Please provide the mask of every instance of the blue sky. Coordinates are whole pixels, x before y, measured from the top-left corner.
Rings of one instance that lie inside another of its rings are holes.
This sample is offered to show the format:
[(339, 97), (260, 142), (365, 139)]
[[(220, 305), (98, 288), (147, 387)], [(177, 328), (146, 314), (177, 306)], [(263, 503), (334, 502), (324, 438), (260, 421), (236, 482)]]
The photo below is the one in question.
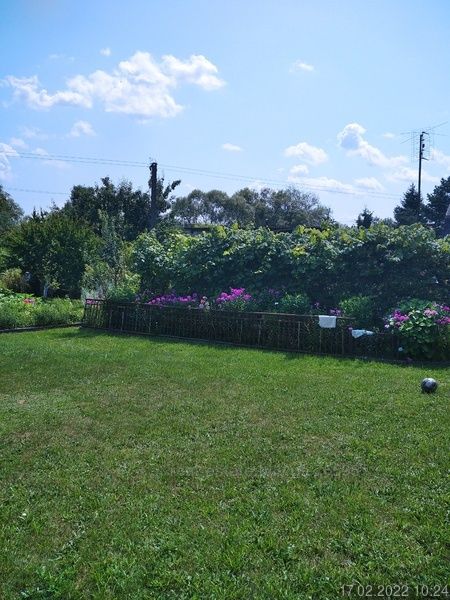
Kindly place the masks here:
[[(339, 221), (351, 224), (365, 205), (381, 217), (389, 216), (409, 184), (417, 179), (417, 161), (411, 160), (411, 144), (406, 133), (439, 124), (424, 171), (423, 192), (430, 192), (441, 177), (450, 176), (450, 97), (449, 58), (450, 4), (445, 0), (400, 0), (210, 1), (190, 0), (127, 1), (3, 0), (0, 4), (0, 181), (26, 211), (55, 202), (62, 205), (74, 184), (92, 185), (108, 174), (113, 180), (130, 179), (136, 187), (146, 188), (148, 177), (146, 166), (102, 163), (108, 159), (146, 164), (155, 159), (168, 180), (182, 178), (181, 195), (197, 187), (232, 192), (247, 185), (280, 187), (292, 184), (316, 193)], [(101, 162), (80, 162), (60, 156), (96, 158)]]

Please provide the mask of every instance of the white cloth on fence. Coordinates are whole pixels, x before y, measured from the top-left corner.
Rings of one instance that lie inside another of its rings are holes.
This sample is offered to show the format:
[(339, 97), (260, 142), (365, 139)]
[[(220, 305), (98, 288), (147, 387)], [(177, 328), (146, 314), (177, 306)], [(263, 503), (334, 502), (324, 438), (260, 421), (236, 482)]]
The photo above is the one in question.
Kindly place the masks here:
[(322, 328), (335, 328), (336, 326), (336, 316), (323, 315), (319, 315), (319, 326)]
[(355, 339), (366, 335), (370, 336), (375, 334), (373, 333), (375, 332), (367, 330), (363, 329), (352, 329), (352, 335)]

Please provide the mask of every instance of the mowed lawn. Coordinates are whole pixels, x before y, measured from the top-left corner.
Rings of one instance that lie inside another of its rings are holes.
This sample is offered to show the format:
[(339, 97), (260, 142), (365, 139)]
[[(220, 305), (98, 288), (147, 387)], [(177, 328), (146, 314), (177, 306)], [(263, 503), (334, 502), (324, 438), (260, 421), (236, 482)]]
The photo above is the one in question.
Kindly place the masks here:
[[(118, 336), (75, 329), (56, 329), (51, 331), (0, 335), (0, 426), (1, 432), (0, 507), (0, 597), (41, 599), (250, 598), (334, 599), (341, 597), (341, 585), (357, 582), (372, 586), (392, 584), (443, 586), (449, 579), (450, 551), (450, 458), (450, 369), (425, 368), (296, 355), (139, 337)], [(420, 394), (420, 380), (431, 375), (441, 383), (436, 395)]]

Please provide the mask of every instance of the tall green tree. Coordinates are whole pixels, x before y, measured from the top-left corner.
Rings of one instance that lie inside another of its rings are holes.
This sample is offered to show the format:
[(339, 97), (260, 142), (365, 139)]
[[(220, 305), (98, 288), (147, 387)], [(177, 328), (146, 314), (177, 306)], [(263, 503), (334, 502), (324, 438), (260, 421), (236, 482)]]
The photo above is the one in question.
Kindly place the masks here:
[(82, 285), (84, 293), (98, 297), (105, 297), (124, 300), (133, 298), (138, 289), (139, 276), (130, 272), (131, 243), (124, 241), (119, 232), (121, 225), (117, 218), (100, 211), (101, 233), (97, 249), (90, 257), (83, 276)]
[(122, 274), (125, 269), (125, 261), (124, 257), (125, 243), (121, 237), (119, 232), (121, 228), (117, 218), (111, 216), (104, 212), (100, 211), (101, 227), (101, 244), (99, 248), (99, 257), (107, 266), (111, 275), (112, 284), (117, 287)]
[[(134, 189), (131, 182), (125, 180), (115, 185), (109, 177), (101, 178), (101, 185), (87, 186), (78, 185), (73, 187), (70, 198), (63, 208), (63, 212), (75, 219), (81, 220), (90, 225), (96, 234), (101, 235), (102, 221), (101, 213), (113, 218), (119, 235), (128, 241), (135, 239), (138, 235), (148, 229), (150, 205), (150, 193)], [(181, 181), (175, 181), (165, 185), (164, 177), (157, 180), (157, 196), (156, 203), (158, 216), (168, 210), (174, 200), (172, 193)]]
[(81, 280), (88, 257), (95, 250), (97, 239), (90, 228), (58, 211), (53, 211), (48, 214), (35, 212), (31, 217), (23, 221), (16, 227), (8, 232), (4, 239), (5, 246), (8, 252), (9, 267), (21, 267), (23, 272), (28, 272), (32, 275), (34, 291), (40, 294), (48, 287), (62, 294), (67, 294), (73, 297), (79, 297), (81, 286)]
[(100, 213), (107, 215), (120, 224), (120, 235), (128, 240), (134, 239), (140, 232), (144, 231), (147, 225), (150, 202), (149, 194), (138, 190), (133, 190), (132, 183), (128, 181), (123, 181), (116, 185), (108, 177), (101, 179), (101, 185), (89, 186), (73, 186), (70, 198), (62, 209), (64, 213), (77, 220), (83, 221), (92, 227), (95, 233), (100, 235), (102, 226), (102, 220)]
[(10, 229), (19, 223), (23, 216), (23, 210), (4, 189), (2, 185), (0, 185), (0, 237), (6, 233)]
[(248, 213), (252, 211), (243, 198), (236, 194), (230, 197), (225, 192), (218, 190), (212, 190), (204, 192), (196, 188), (186, 196), (177, 198), (173, 204), (170, 211), (170, 216), (175, 220), (184, 224), (215, 224), (230, 225), (234, 223), (245, 225), (249, 223)]
[(167, 215), (168, 212), (175, 201), (174, 191), (180, 184), (182, 180), (176, 180), (167, 184), (165, 182), (164, 176), (157, 179), (156, 193), (156, 207), (158, 215), (156, 221), (156, 225), (161, 222), (162, 218)]
[(424, 206), (422, 200), (418, 193), (414, 184), (411, 184), (405, 193), (401, 202), (401, 204), (395, 207), (394, 212), (395, 221), (397, 225), (411, 225), (417, 223), (425, 223)]
[(365, 207), (363, 211), (358, 216), (356, 221), (356, 225), (358, 228), (361, 227), (367, 229), (373, 225), (374, 221), (373, 212), (369, 211), (367, 207)]
[(427, 196), (427, 203), (425, 207), (425, 215), (429, 224), (435, 231), (438, 235), (442, 235), (446, 212), (450, 204), (450, 176), (446, 179), (442, 178), (439, 185), (435, 186), (433, 192)]
[(260, 190), (253, 190), (246, 188), (238, 191), (230, 197), (226, 193), (216, 190), (205, 192), (195, 190), (185, 197), (178, 198), (172, 207), (170, 214), (174, 219), (184, 223), (207, 223), (224, 225), (228, 226), (236, 223), (242, 226), (268, 227), (274, 230), (291, 230), (300, 225), (318, 227), (330, 219), (331, 210), (320, 204), (318, 199), (315, 195), (302, 192), (296, 188), (290, 187), (282, 190), (274, 190), (267, 188)]

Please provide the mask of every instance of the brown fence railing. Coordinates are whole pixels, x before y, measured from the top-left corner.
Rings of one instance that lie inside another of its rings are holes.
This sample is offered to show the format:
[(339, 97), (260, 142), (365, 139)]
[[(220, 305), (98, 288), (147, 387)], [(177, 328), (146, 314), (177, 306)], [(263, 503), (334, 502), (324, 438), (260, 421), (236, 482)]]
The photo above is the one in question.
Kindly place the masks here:
[(307, 353), (339, 355), (395, 356), (397, 343), (392, 336), (383, 335), (354, 339), (351, 334), (351, 319), (338, 317), (335, 328), (319, 328), (318, 316), (258, 312), (248, 313), (244, 312), (171, 307), (160, 307), (146, 304), (113, 302), (87, 299), (85, 306), (82, 326), (90, 328), (157, 336), (164, 336), (230, 343), (240, 345)]

